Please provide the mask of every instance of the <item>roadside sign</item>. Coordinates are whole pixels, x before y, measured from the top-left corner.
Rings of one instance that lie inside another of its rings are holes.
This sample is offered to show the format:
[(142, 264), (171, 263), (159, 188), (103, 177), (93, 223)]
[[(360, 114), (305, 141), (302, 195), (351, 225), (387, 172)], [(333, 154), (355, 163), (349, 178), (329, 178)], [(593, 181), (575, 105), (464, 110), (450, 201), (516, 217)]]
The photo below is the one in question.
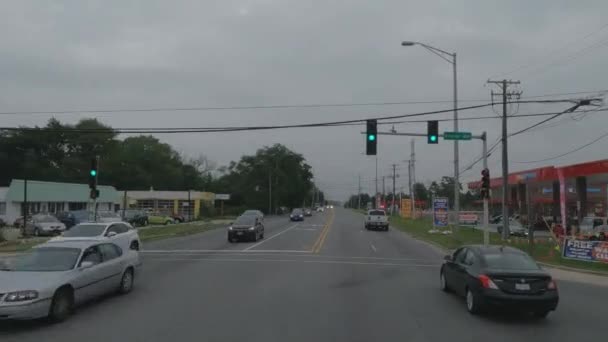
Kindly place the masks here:
[(443, 135), (444, 140), (471, 140), (472, 138), (472, 133), (470, 132), (444, 132)]
[(448, 226), (448, 198), (437, 197), (433, 199), (433, 225), (436, 227), (444, 227)]
[(230, 200), (230, 194), (216, 194), (215, 197), (216, 200)]
[(412, 204), (410, 199), (402, 199), (401, 202), (401, 216), (405, 218), (411, 218), (412, 216)]

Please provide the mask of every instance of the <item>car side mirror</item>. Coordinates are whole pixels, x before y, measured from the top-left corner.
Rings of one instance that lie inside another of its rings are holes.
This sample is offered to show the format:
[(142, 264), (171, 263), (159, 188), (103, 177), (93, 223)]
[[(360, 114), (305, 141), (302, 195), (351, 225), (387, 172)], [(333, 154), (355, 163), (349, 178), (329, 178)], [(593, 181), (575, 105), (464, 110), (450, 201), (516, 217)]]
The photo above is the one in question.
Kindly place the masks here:
[(113, 237), (117, 235), (117, 233), (113, 231), (109, 232), (105, 235), (108, 237)]
[(80, 269), (86, 269), (90, 268), (94, 266), (94, 263), (91, 261), (82, 261), (80, 265)]
[(450, 255), (445, 255), (444, 258), (445, 261), (452, 261), (452, 256)]

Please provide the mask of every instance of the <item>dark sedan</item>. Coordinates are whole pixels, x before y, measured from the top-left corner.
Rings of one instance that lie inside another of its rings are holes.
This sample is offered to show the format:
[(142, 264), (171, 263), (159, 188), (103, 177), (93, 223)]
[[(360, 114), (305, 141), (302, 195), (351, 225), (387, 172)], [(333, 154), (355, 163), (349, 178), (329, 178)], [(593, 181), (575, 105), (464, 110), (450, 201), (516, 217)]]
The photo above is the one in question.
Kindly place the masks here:
[(259, 239), (264, 239), (264, 227), (261, 221), (258, 217), (250, 215), (245, 216), (239, 216), (232, 224), (228, 229), (228, 241), (232, 243), (242, 239), (247, 239), (255, 242)]
[(549, 274), (542, 270), (532, 258), (522, 251), (511, 247), (473, 245), (459, 248), (451, 255), (446, 256), (440, 272), (440, 285), (443, 291), (451, 291), (466, 298), (466, 306), (468, 311), (473, 314), (489, 311), (489, 310), (526, 312), (531, 313), (540, 318), (546, 317), (550, 311), (554, 311), (558, 305), (559, 297), (556, 284)]
[(295, 208), (297, 209), (293, 209), (292, 213), (290, 215), (290, 220), (293, 221), (304, 221), (304, 212), (301, 210), (303, 209)]

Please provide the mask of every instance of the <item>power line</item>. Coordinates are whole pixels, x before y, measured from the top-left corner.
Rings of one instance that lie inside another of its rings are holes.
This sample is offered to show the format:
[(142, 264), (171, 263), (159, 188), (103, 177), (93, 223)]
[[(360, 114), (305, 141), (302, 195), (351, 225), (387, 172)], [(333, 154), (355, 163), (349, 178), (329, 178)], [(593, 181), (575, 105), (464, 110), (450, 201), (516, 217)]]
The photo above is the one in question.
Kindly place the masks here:
[(583, 145), (567, 152), (551, 157), (537, 160), (527, 161), (514, 161), (514, 163), (520, 163), (525, 164), (530, 163), (534, 163), (547, 161), (563, 157), (564, 156), (568, 155), (581, 150), (595, 143), (608, 136), (608, 133), (604, 133), (590, 142)]
[[(501, 77), (505, 75), (510, 74), (524, 70), (544, 62), (534, 62), (530, 63), (517, 67), (512, 70), (495, 75), (494, 75), (489, 78), (496, 78)], [(568, 44), (563, 44), (559, 46), (568, 46), (585, 40), (595, 34), (603, 30), (608, 27), (608, 23), (607, 23), (585, 35), (583, 38), (577, 39), (573, 41)], [(543, 60), (546, 57), (550, 57), (564, 48), (560, 48), (551, 50), (549, 53), (543, 55)]]

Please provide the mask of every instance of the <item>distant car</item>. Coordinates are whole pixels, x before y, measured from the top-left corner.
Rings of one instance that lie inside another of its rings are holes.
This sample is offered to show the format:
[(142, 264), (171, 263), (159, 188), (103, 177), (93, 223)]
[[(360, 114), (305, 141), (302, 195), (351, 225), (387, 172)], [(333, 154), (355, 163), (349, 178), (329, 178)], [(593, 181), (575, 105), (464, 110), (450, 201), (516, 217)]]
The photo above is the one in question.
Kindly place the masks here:
[(66, 226), (55, 217), (51, 215), (47, 214), (38, 214), (28, 217), (28, 221), (22, 229), (23, 235), (46, 236), (58, 235), (66, 230)]
[(445, 261), (440, 270), (440, 286), (443, 291), (451, 291), (466, 298), (466, 306), (469, 313), (476, 314), (493, 309), (504, 310), (509, 309), (514, 311), (531, 313), (540, 318), (544, 318), (558, 307), (559, 297), (556, 284), (549, 274), (540, 268), (532, 258), (521, 250), (509, 247), (472, 245), (459, 248), (451, 255), (445, 256)]
[(130, 249), (139, 250), (141, 246), (141, 242), (137, 230), (135, 229), (129, 224), (125, 222), (118, 222), (108, 223), (99, 222), (95, 223), (82, 223), (73, 227), (58, 237), (51, 239), (51, 241), (63, 241), (89, 239), (107, 240), (118, 245), (118, 246), (124, 250)]
[(186, 219), (183, 215), (179, 214), (172, 214), (170, 215), (174, 222), (175, 223), (182, 223), (186, 221)]
[(124, 220), (134, 226), (144, 226), (148, 225), (148, 215), (145, 211), (141, 210), (128, 209), (130, 210), (124, 210)]
[(264, 214), (259, 210), (246, 210), (240, 215), (243, 216), (247, 216), (252, 215), (259, 218), (263, 223), (264, 218)]
[(242, 239), (247, 239), (255, 242), (259, 239), (264, 239), (264, 227), (261, 219), (253, 215), (245, 215), (243, 216), (239, 216), (231, 225), (228, 229), (228, 240), (230, 243), (235, 242)]
[(324, 208), (325, 207), (321, 206), (316, 209), (318, 213), (319, 212), (324, 212)]
[(369, 210), (365, 218), (364, 225), (365, 229), (369, 230), (373, 229), (377, 229), (387, 231), (389, 230), (389, 221), (385, 211), (378, 209)]
[(148, 221), (150, 224), (159, 225), (164, 225), (173, 224), (174, 220), (170, 215), (159, 212), (153, 212), (148, 214)]
[(108, 293), (128, 293), (132, 290), (139, 262), (139, 255), (137, 251), (124, 250), (112, 243), (93, 240), (82, 241), (62, 241), (48, 242), (37, 246), (27, 253), (22, 254), (0, 269), (0, 283), (2, 287), (3, 296), (0, 302), (0, 319), (17, 320), (47, 317), (54, 321), (63, 321), (71, 315), (75, 307), (85, 302)]
[[(516, 220), (511, 218), (509, 224), (509, 232), (511, 236), (526, 237), (529, 235), (528, 229), (522, 225), (519, 221)], [(497, 232), (502, 235), (503, 228), (502, 224), (498, 226), (497, 227)]]
[(74, 211), (67, 211), (58, 213), (56, 216), (58, 220), (65, 224), (67, 229), (77, 224), (85, 222), (91, 222), (92, 220), (93, 213), (89, 211), (85, 210), (78, 210)]
[(308, 217), (312, 216), (312, 210), (307, 208), (307, 209), (304, 210), (304, 216), (310, 216)]
[(304, 221), (304, 212), (299, 208), (295, 208), (297, 209), (293, 209), (290, 215), (290, 220), (293, 221)]

